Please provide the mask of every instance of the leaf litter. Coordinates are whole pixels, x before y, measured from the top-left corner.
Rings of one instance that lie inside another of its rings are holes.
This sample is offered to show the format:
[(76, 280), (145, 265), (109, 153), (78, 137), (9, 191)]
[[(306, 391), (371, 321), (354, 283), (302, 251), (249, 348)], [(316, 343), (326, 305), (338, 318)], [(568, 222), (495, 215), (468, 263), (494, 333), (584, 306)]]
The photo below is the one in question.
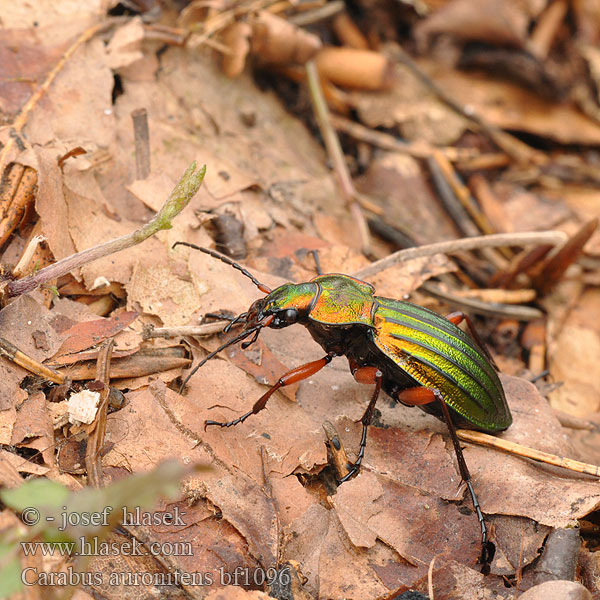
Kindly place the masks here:
[[(598, 509), (600, 494), (597, 481), (468, 444), (464, 453), (498, 550), (488, 578), (475, 571), (479, 540), (478, 522), (462, 487), (444, 424), (420, 412), (380, 399), (361, 474), (338, 488), (332, 487), (322, 424), (331, 420), (351, 455), (358, 450), (360, 418), (371, 392), (353, 381), (342, 358), (297, 387), (273, 396), (266, 410), (232, 429), (204, 428), (205, 419), (226, 420), (245, 412), (284, 371), (323, 355), (306, 331), (296, 328), (261, 333), (261, 344), (245, 352), (236, 347), (209, 362), (191, 379), (183, 397), (169, 384), (186, 373), (182, 368), (123, 378), (126, 404), (108, 417), (107, 446), (103, 461), (107, 481), (149, 471), (168, 458), (211, 466), (209, 471), (187, 478), (179, 498), (161, 508), (180, 507), (188, 516), (184, 528), (149, 527), (151, 541), (191, 541), (193, 553), (156, 564), (124, 560), (117, 569), (230, 573), (240, 566), (256, 573), (291, 559), (300, 563), (307, 593), (322, 598), (379, 598), (413, 587), (427, 592), (427, 572), (434, 558), (433, 583), (440, 593), (512, 596), (513, 591), (499, 585), (535, 561), (549, 529), (569, 527)], [(65, 352), (83, 352), (116, 333), (126, 342), (114, 360), (143, 346), (140, 332), (143, 324), (184, 325), (220, 309), (240, 314), (260, 295), (250, 281), (224, 264), (198, 253), (169, 249), (176, 240), (212, 246), (206, 223), (225, 206), (240, 218), (251, 255), (245, 263), (260, 280), (273, 287), (288, 280), (307, 280), (316, 273), (307, 251), (316, 248), (325, 271), (352, 273), (367, 264), (344, 200), (325, 165), (326, 155), (309, 131), (272, 92), (259, 89), (247, 72), (234, 80), (224, 78), (210, 51), (171, 47), (161, 52), (138, 17), (116, 26), (106, 39), (92, 38), (65, 62), (50, 89), (32, 110), (26, 122), (27, 148), (12, 147), (9, 159), (34, 168), (39, 178), (35, 207), (48, 246), (57, 260), (133, 230), (159, 208), (181, 171), (196, 157), (209, 165), (205, 184), (170, 229), (135, 247), (84, 266), (71, 274), (88, 291), (100, 278), (125, 286), (126, 304), (94, 321), (58, 302), (48, 311), (36, 295), (20, 297), (0, 311), (3, 337), (38, 361), (65, 359)], [(570, 104), (558, 103), (509, 82), (435, 66), (425, 58), (419, 64), (438, 84), (495, 126), (544, 137), (549, 143), (598, 145), (597, 126)], [(565, 384), (550, 394), (553, 406), (582, 417), (598, 411), (595, 369), (599, 333), (593, 318), (597, 293), (580, 285), (566, 314), (553, 312), (561, 297), (548, 297), (549, 371)], [(374, 154), (359, 186), (382, 208), (386, 223), (410, 229), (419, 244), (456, 237), (456, 228), (438, 203), (424, 163), (390, 152)], [(347, 99), (364, 125), (396, 127), (405, 138), (439, 144), (473, 143), (467, 121), (425, 89), (405, 67), (398, 67), (391, 91), (349, 93)], [(528, 175), (519, 164), (491, 189), (512, 231), (557, 227), (573, 233), (583, 220), (598, 215), (598, 192), (555, 186), (547, 197), (540, 187), (525, 188)], [(59, 478), (54, 461), (55, 437), (44, 392), (19, 387), (26, 372), (3, 359), (0, 432), (5, 447), (31, 448), (42, 454), (21, 467), (23, 474), (50, 468), (50, 477)], [(502, 377), (515, 424), (500, 437), (564, 456), (585, 459), (534, 386), (518, 378), (526, 362), (513, 356), (513, 372)], [(5, 19), (4, 37), (17, 47), (22, 60), (18, 74), (41, 80), (76, 35), (98, 20), (97, 6), (69, 14), (68, 27), (47, 7), (38, 11), (40, 45), (35, 50), (15, 33), (33, 23), (30, 15)], [(445, 279), (465, 266), (464, 256), (457, 262), (446, 258), (422, 259), (390, 268), (371, 279), (383, 296), (420, 298), (416, 290), (429, 278)], [(130, 113), (142, 105), (149, 113), (152, 174), (148, 180), (136, 179)], [(460, 2), (452, 2), (451, 23), (441, 10), (424, 22), (416, 40), (426, 47), (442, 31), (462, 40), (472, 38), (469, 22), (461, 22)], [(488, 43), (509, 37), (518, 48), (526, 45), (527, 25), (543, 8), (522, 9), (511, 3), (509, 26), (490, 19)], [(144, 343), (161, 348), (188, 348), (195, 362), (222, 343), (214, 337)], [(28, 97), (21, 82), (2, 86), (2, 112), (14, 116)], [(193, 590), (195, 598), (261, 597), (262, 592), (210, 586), (211, 592)], [(80, 145), (87, 153), (59, 167), (56, 159)], [(373, 246), (382, 256), (395, 248), (386, 236)], [(106, 597), (122, 597), (124, 588), (98, 588)], [(597, 259), (597, 232), (585, 259)], [(588, 430), (588, 446), (598, 447), (597, 429)], [(568, 276), (576, 282), (583, 267), (576, 265)], [(61, 479), (76, 488), (83, 478)], [(6, 66), (3, 81), (16, 77)], [(438, 302), (424, 301), (443, 313)]]

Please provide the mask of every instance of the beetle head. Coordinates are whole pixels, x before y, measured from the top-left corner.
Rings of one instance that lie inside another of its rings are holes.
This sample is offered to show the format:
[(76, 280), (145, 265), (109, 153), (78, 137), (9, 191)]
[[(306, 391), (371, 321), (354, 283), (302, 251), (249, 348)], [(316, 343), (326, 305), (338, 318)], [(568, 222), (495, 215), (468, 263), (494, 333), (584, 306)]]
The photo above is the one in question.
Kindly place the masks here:
[(282, 328), (303, 320), (307, 317), (318, 290), (317, 284), (313, 283), (294, 284), (290, 283), (285, 284), (272, 291), (269, 287), (262, 283), (243, 267), (229, 258), (209, 249), (200, 247), (186, 242), (176, 242), (173, 247), (183, 245), (196, 249), (221, 261), (236, 269), (251, 280), (266, 296), (254, 302), (250, 307), (248, 311), (239, 315), (228, 324), (223, 332), (228, 332), (235, 323), (243, 323), (244, 327), (239, 335), (231, 339), (209, 354), (197, 365), (192, 370), (183, 381), (180, 392), (182, 392), (188, 380), (200, 367), (227, 347), (244, 340), (241, 348), (246, 348), (256, 341), (260, 332), (263, 327)]
[(246, 314), (246, 330), (260, 325), (280, 329), (301, 321), (308, 315), (311, 304), (317, 292), (317, 284), (309, 283), (296, 284), (286, 283), (276, 289), (263, 298), (256, 300), (251, 306)]

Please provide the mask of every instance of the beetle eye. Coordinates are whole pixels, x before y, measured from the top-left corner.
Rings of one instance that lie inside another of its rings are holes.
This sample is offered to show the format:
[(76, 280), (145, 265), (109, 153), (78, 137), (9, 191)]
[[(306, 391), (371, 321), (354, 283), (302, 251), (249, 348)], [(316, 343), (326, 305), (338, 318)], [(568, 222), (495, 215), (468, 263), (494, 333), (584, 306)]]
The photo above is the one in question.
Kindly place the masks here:
[(287, 324), (292, 324), (296, 322), (298, 317), (298, 311), (295, 309), (286, 309), (281, 316), (281, 320)]

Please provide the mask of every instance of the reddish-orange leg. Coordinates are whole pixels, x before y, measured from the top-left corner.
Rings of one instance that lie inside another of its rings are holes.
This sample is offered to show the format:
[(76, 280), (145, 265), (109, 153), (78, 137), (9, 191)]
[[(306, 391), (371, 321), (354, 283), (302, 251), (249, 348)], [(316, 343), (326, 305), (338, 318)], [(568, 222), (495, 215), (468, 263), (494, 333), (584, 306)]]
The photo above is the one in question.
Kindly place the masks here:
[(356, 381), (363, 384), (375, 384), (375, 388), (371, 399), (368, 406), (361, 419), (362, 427), (362, 435), (358, 454), (355, 463), (351, 465), (349, 472), (338, 482), (340, 484), (348, 480), (358, 472), (365, 453), (368, 427), (372, 419), (373, 412), (382, 386), (383, 374), (378, 368), (369, 366), (360, 367), (351, 360), (350, 365), (351, 371)]
[(445, 318), (457, 326), (464, 320), (467, 324), (470, 333), (473, 338), (481, 348), (488, 359), (496, 370), (499, 371), (498, 367), (486, 346), (481, 339), (470, 318), (464, 313), (460, 311), (456, 311), (445, 316)]
[(274, 392), (283, 387), (303, 380), (313, 375), (326, 366), (336, 354), (330, 353), (323, 358), (300, 366), (288, 372), (281, 377), (276, 384), (271, 387), (253, 406), (251, 410), (237, 418), (227, 422), (219, 422), (211, 420), (206, 420), (204, 428), (210, 425), (225, 427), (231, 427), (243, 422), (250, 416), (259, 412), (265, 408), (267, 402)]
[(479, 560), (484, 566), (489, 564), (493, 558), (495, 551), (494, 545), (488, 541), (487, 529), (480, 506), (471, 482), (471, 478), (455, 429), (452, 419), (445, 400), (439, 390), (433, 388), (417, 387), (401, 391), (398, 395), (398, 399), (404, 403), (410, 405), (421, 405), (428, 404), (437, 400), (440, 402), (444, 419), (449, 431), (457, 459), (460, 474), (468, 489), (471, 496), (474, 508), (481, 528), (482, 548), (481, 556)]

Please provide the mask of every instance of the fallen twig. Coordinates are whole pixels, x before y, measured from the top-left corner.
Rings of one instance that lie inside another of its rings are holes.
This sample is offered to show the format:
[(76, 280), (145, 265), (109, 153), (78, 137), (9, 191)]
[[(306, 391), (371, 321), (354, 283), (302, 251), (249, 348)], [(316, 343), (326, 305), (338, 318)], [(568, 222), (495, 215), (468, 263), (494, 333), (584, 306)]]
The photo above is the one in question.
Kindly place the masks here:
[(527, 232), (471, 237), (431, 244), (419, 247), (400, 250), (357, 271), (352, 275), (358, 278), (367, 278), (406, 260), (438, 254), (449, 254), (488, 247), (513, 246), (518, 246), (542, 244), (551, 244), (556, 245), (566, 241), (568, 235), (559, 231), (548, 231), (544, 232)]
[(96, 391), (100, 391), (100, 399), (95, 418), (90, 428), (86, 448), (85, 461), (89, 484), (95, 487), (103, 487), (102, 459), (101, 453), (104, 446), (106, 429), (106, 420), (109, 402), (109, 392), (111, 355), (114, 344), (114, 339), (109, 339), (104, 342), (99, 350), (96, 368)]
[(144, 326), (142, 336), (144, 340), (154, 338), (169, 338), (183, 336), (204, 336), (222, 332), (225, 326), (229, 324), (229, 321), (214, 321), (216, 322), (207, 323), (195, 326), (165, 327), (155, 327), (151, 325)]
[(40, 363), (22, 352), (15, 346), (4, 338), (0, 338), (0, 355), (4, 356), (16, 364), (34, 374), (45, 378), (57, 384), (63, 384), (65, 381), (65, 376), (59, 372)]
[(456, 432), (459, 439), (477, 444), (502, 450), (508, 453), (567, 469), (576, 472), (600, 477), (600, 467), (595, 465), (589, 464), (537, 450), (484, 433), (475, 431), (459, 429)]
[(525, 321), (542, 318), (544, 314), (541, 310), (532, 307), (486, 302), (473, 298), (466, 298), (443, 289), (436, 285), (430, 282), (425, 282), (420, 287), (421, 290), (432, 296), (447, 302), (455, 306), (468, 309), (469, 311), (485, 315), (497, 316)]
[(342, 194), (345, 199), (356, 222), (360, 233), (362, 249), (365, 255), (370, 255), (370, 236), (368, 227), (360, 206), (381, 215), (381, 208), (359, 195), (354, 188), (343, 154), (339, 140), (329, 120), (329, 115), (327, 107), (319, 82), (319, 77), (315, 62), (311, 60), (306, 63), (307, 80), (314, 109), (318, 124), (326, 146), (328, 154), (334, 166)]
[(131, 115), (133, 123), (135, 145), (136, 167), (136, 176), (138, 180), (146, 179), (149, 175), (151, 171), (149, 133), (147, 109), (143, 108), (132, 111)]

